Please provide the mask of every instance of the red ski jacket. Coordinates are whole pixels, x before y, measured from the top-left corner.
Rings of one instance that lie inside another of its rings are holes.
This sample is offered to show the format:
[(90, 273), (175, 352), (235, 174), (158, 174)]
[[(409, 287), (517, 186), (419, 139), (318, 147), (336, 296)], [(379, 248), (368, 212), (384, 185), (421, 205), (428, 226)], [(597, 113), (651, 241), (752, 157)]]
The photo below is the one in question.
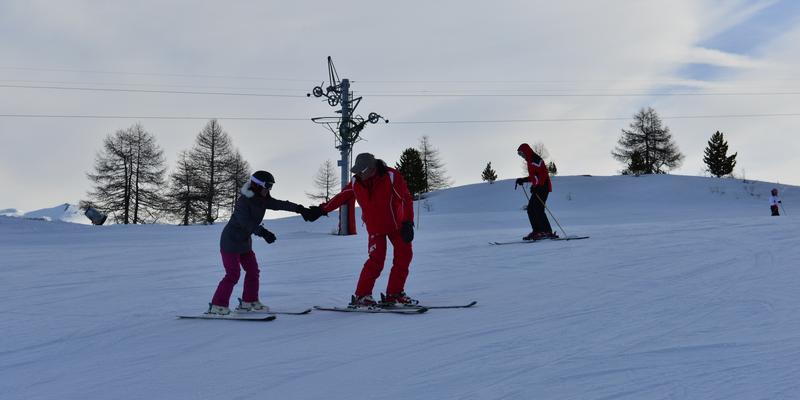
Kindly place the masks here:
[(354, 176), (348, 185), (328, 202), (321, 205), (325, 212), (333, 211), (349, 201), (354, 197), (360, 206), (364, 223), (369, 234), (387, 234), (395, 232), (401, 228), (403, 221), (414, 221), (413, 206), (413, 199), (401, 174), (396, 170), (385, 165), (382, 161), (378, 160), (378, 169), (375, 175), (363, 181)]
[(535, 153), (527, 143), (523, 143), (518, 148), (518, 152), (522, 152), (525, 156), (526, 163), (529, 174), (528, 179), (534, 187), (546, 186), (549, 193), (552, 192), (552, 184), (549, 176), (549, 172), (545, 163), (541, 157)]

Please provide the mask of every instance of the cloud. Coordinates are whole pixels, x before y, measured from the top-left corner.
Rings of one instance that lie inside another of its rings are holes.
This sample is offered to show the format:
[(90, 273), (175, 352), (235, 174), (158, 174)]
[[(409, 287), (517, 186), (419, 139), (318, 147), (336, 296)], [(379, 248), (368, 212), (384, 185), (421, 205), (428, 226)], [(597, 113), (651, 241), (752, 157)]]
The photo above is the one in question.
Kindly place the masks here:
[[(720, 49), (706, 42), (745, 23), (774, 2), (722, 1), (498, 1), (487, 3), (452, 1), (350, 1), (348, 12), (341, 13), (341, 4), (323, 1), (222, 3), (211, 1), (71, 2), (27, 1), (0, 3), (0, 25), (6, 39), (0, 43), (4, 67), (29, 67), (25, 69), (0, 68), (0, 80), (80, 82), (106, 87), (231, 91), (303, 95), (327, 78), (326, 56), (332, 55), (341, 78), (352, 78), (354, 90), (365, 95), (358, 111), (364, 115), (373, 110), (394, 121), (497, 119), (607, 118), (632, 116), (639, 108), (652, 105), (663, 115), (759, 112), (791, 108), (787, 98), (670, 98), (646, 96), (672, 83), (705, 89), (721, 87), (704, 76), (681, 76), (681, 68), (693, 63), (712, 66), (728, 87), (743, 88), (730, 80), (750, 80), (749, 89), (765, 87), (753, 80), (792, 75), (797, 65), (797, 44), (786, 38), (765, 38), (760, 46), (741, 52)], [(614, 174), (621, 168), (609, 155), (627, 120), (535, 123), (406, 125), (392, 123), (369, 126), (355, 151), (370, 151), (391, 162), (425, 133), (437, 147), (458, 185), (477, 181), (488, 160), (502, 177), (520, 174), (515, 148), (522, 141), (545, 143), (562, 173)], [(44, 119), (0, 118), (0, 142), (12, 144), (0, 147), (0, 177), (14, 176), (11, 189), (0, 192), (1, 207), (41, 208), (81, 198), (90, 184), (84, 177), (104, 136), (138, 121), (130, 120)], [(0, 113), (89, 114), (192, 116), (250, 116), (304, 118), (333, 115), (335, 110), (315, 99), (131, 93), (107, 93), (1, 88)], [(339, 157), (331, 133), (310, 122), (224, 121), (220, 121), (251, 166), (276, 172), (282, 197), (302, 201), (320, 164)], [(171, 165), (179, 151), (189, 148), (206, 120), (140, 120), (157, 138)], [(695, 173), (700, 168), (694, 161), (718, 121), (667, 121), (687, 155), (687, 167), (678, 172)], [(721, 121), (734, 127), (752, 124), (753, 130), (795, 129), (796, 120)], [(436, 97), (419, 95), (434, 94), (513, 94), (526, 96), (488, 96)], [(787, 159), (759, 172), (772, 177), (792, 161)], [(44, 173), (51, 179), (45, 192), (30, 188)], [(754, 152), (767, 152), (766, 143), (748, 142)], [(563, 96), (571, 94), (615, 94), (627, 96)], [(35, 70), (30, 68), (69, 69), (73, 72)], [(731, 146), (735, 149), (740, 138), (732, 132)], [(108, 74), (88, 71), (133, 72), (138, 74)], [(384, 96), (398, 91), (416, 96)], [(785, 180), (800, 178), (784, 171)]]
[(692, 47), (685, 58), (681, 61), (686, 64), (707, 64), (720, 67), (735, 68), (761, 68), (770, 67), (768, 62), (744, 55), (735, 54), (718, 50), (699, 47)]

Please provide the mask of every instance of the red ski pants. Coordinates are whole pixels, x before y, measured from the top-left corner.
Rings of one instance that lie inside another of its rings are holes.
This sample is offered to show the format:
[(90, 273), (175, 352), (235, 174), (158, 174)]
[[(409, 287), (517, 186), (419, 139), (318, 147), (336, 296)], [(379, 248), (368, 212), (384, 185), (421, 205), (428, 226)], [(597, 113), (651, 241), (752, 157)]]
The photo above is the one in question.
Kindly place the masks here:
[(408, 275), (410, 263), (412, 259), (412, 247), (411, 243), (407, 243), (403, 240), (399, 230), (389, 234), (369, 234), (368, 249), (369, 257), (363, 266), (355, 292), (356, 296), (360, 296), (371, 295), (376, 281), (380, 275), (384, 266), (387, 250), (387, 237), (392, 244), (393, 248), (393, 262), (386, 290), (386, 294), (396, 294), (404, 291), (404, 286)]
[(255, 254), (252, 250), (244, 254), (221, 252), (223, 265), (226, 273), (224, 277), (220, 282), (212, 299), (212, 304), (220, 306), (228, 307), (232, 292), (240, 277), (240, 265), (245, 272), (245, 276), (243, 288), (242, 301), (251, 302), (259, 299), (259, 275), (260, 273)]

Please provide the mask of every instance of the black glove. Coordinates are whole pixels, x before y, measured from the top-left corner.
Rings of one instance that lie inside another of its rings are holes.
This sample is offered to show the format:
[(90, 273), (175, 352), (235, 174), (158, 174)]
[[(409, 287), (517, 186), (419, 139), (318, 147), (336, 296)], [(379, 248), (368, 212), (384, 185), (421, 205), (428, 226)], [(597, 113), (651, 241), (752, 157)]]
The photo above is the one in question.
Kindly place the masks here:
[(526, 178), (517, 178), (515, 181), (515, 185), (514, 189), (516, 190), (517, 186), (525, 185), (524, 184), (529, 180)]
[(302, 214), (304, 220), (310, 222), (316, 221), (319, 217), (323, 215), (328, 215), (320, 206), (313, 206), (307, 209), (306, 209), (304, 214)]
[[(308, 211), (308, 209), (302, 205), (298, 204), (295, 212), (301, 215), (301, 216), (305, 216), (305, 215)], [(305, 217), (304, 218), (305, 220)]]
[(261, 237), (269, 244), (270, 244), (276, 241), (276, 236), (271, 232), (266, 229), (262, 226), (259, 226), (254, 233), (257, 236)]
[(414, 223), (411, 221), (404, 221), (402, 225), (400, 232), (403, 239), (406, 243), (411, 243), (414, 238)]

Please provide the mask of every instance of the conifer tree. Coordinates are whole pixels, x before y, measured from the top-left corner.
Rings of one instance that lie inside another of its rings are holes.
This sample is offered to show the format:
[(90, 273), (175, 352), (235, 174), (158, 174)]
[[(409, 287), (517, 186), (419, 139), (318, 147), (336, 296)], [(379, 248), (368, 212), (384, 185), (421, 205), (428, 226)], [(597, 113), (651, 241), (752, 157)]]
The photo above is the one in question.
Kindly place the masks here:
[(426, 188), (425, 184), (424, 165), (420, 152), (413, 148), (408, 148), (403, 151), (399, 160), (395, 167), (404, 177), (410, 193), (416, 198), (420, 193), (424, 193)]
[(332, 161), (330, 160), (326, 160), (319, 169), (314, 179), (314, 184), (316, 191), (313, 193), (306, 193), (306, 196), (310, 199), (317, 202), (327, 202), (337, 193), (337, 172)]
[(423, 136), (420, 140), (418, 149), (423, 166), (423, 188), (421, 193), (426, 193), (435, 190), (446, 188), (451, 186), (451, 180), (446, 174), (444, 164), (441, 160), (439, 154), (439, 150), (433, 147), (429, 140), (428, 136)]
[[(631, 173), (654, 174), (660, 174), (680, 166), (684, 157), (673, 140), (668, 127), (664, 126), (660, 118), (653, 108), (642, 109), (634, 116), (634, 120), (630, 125), (630, 130), (622, 129), (622, 135), (616, 147), (612, 152), (613, 157), (626, 165), (626, 171)], [(637, 165), (635, 170), (632, 169), (635, 153), (641, 158), (641, 168)]]
[(203, 197), (200, 188), (198, 174), (192, 162), (188, 152), (184, 151), (179, 154), (175, 170), (170, 175), (169, 188), (166, 195), (169, 212), (174, 218), (178, 220), (180, 225), (189, 225), (203, 221), (203, 205), (202, 201)]
[(728, 144), (724, 139), (724, 134), (717, 130), (711, 137), (705, 150), (705, 154), (703, 160), (706, 165), (709, 172), (716, 177), (720, 177), (728, 175), (732, 173), (736, 164), (736, 157), (738, 153), (728, 156)]
[(231, 152), (231, 157), (224, 167), (223, 178), (225, 181), (223, 188), (227, 195), (227, 201), (223, 200), (223, 204), (232, 214), (237, 200), (241, 195), (241, 189), (244, 184), (250, 181), (250, 166), (248, 162), (244, 160), (239, 151), (236, 149)]
[(482, 180), (485, 181), (490, 182), (488, 183), (493, 184), (497, 177), (496, 171), (492, 169), (490, 161), (486, 166), (482, 173)]
[(648, 168), (639, 150), (632, 152), (628, 167), (624, 170), (622, 172), (623, 175), (633, 175), (638, 176), (647, 173)]
[(558, 172), (556, 164), (552, 161), (551, 160), (548, 164), (547, 162), (547, 168), (550, 175), (557, 175)]
[(161, 189), (165, 172), (163, 152), (155, 141), (155, 137), (144, 129), (140, 124), (136, 124), (127, 129), (118, 131), (104, 139), (102, 150), (96, 155), (94, 172), (86, 174), (93, 183), (93, 188), (88, 194), (91, 199), (90, 203), (112, 216), (117, 223), (130, 224), (153, 222), (159, 217), (162, 206), (162, 196)]
[(212, 224), (220, 217), (220, 209), (228, 205), (227, 199), (229, 195), (230, 181), (230, 166), (234, 157), (234, 151), (229, 137), (217, 120), (211, 119), (197, 136), (195, 144), (190, 153), (193, 166), (197, 172), (198, 182), (202, 196), (204, 219), (203, 223)]

